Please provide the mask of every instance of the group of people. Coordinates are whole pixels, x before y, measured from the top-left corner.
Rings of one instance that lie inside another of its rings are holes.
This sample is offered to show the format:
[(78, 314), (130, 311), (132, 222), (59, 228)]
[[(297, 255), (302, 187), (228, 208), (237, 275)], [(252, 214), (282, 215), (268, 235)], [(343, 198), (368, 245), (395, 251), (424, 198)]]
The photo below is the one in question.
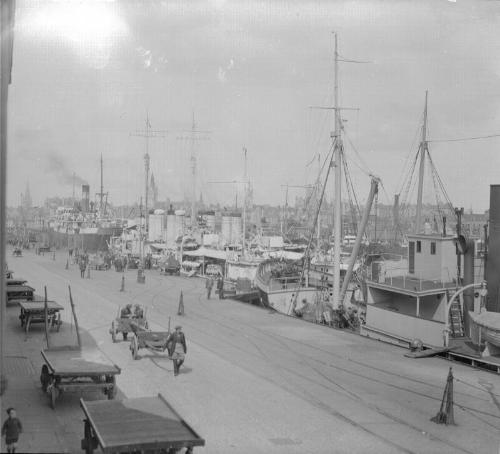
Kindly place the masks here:
[[(219, 299), (224, 299), (224, 282), (222, 276), (219, 275), (217, 279), (217, 292), (219, 295)], [(214, 285), (214, 279), (213, 277), (209, 277), (206, 281), (205, 285), (207, 293), (207, 299), (210, 299), (212, 290)]]
[(134, 308), (131, 303), (129, 303), (121, 310), (120, 317), (123, 318), (143, 318), (144, 316), (144, 310), (140, 304), (135, 304)]

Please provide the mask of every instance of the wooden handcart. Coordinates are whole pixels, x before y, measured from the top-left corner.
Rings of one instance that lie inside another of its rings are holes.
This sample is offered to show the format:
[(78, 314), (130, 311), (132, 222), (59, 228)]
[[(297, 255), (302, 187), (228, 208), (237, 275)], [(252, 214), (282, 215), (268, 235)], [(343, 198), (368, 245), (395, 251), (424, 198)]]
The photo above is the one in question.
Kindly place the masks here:
[[(151, 351), (160, 352), (164, 352), (169, 349), (169, 343), (170, 331), (152, 331), (148, 329), (145, 329), (132, 322), (131, 325), (133, 329), (133, 337), (131, 338), (130, 347), (131, 353), (134, 360), (138, 359), (138, 353), (140, 349), (146, 348)], [(172, 352), (168, 351), (170, 357)]]
[(46, 364), (42, 365), (40, 380), (42, 385), (42, 389), (49, 397), (50, 406), (54, 409), (57, 397), (63, 392), (80, 392), (100, 390), (110, 399), (114, 399), (116, 391), (116, 375), (121, 373), (120, 368), (104, 359), (100, 351), (96, 350), (90, 351), (72, 347), (62, 347), (60, 348), (40, 351)]
[(59, 331), (61, 324), (62, 324), (60, 311), (64, 309), (63, 307), (56, 302), (52, 301), (47, 301), (47, 318), (46, 315), (44, 301), (21, 301), (19, 305), (21, 309), (19, 318), (21, 323), (21, 327), (25, 327), (26, 334), (33, 323), (45, 323), (46, 319), (49, 326)]
[(118, 309), (117, 317), (111, 324), (110, 332), (113, 342), (116, 342), (117, 333), (122, 333), (123, 340), (127, 340), (128, 334), (135, 331), (135, 330), (148, 329), (148, 324), (146, 316), (147, 309), (143, 306), (137, 304), (133, 307), (131, 312), (127, 314), (127, 308), (125, 307)]
[(186, 448), (185, 453), (192, 453), (195, 446), (205, 446), (205, 441), (196, 432), (175, 410), (160, 393), (157, 397), (147, 397), (128, 399), (121, 401), (85, 401), (80, 398), (80, 405), (85, 415), (84, 424), (84, 437), (81, 442), (81, 448), (87, 454), (91, 454), (98, 448), (104, 453), (177, 453)]
[(40, 245), (37, 249), (38, 256), (39, 254), (43, 255), (45, 253), (50, 253), (51, 251), (51, 249), (49, 245)]
[(7, 286), (13, 285), (14, 286), (18, 285), (16, 286), (25, 285), (27, 282), (27, 280), (23, 278), (15, 278), (17, 279), (11, 278), (7, 278), (6, 281)]
[(7, 304), (16, 304), (21, 301), (32, 301), (34, 298), (34, 288), (27, 285), (6, 285), (7, 300)]

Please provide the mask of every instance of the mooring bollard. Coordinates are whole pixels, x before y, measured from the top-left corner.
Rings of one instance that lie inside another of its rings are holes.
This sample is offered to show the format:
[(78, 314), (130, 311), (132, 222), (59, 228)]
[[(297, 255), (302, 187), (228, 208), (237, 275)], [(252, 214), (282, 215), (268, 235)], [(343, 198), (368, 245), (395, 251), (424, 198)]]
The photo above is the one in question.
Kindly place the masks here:
[(124, 275), (122, 275), (121, 284), (120, 292), (123, 292), (125, 289), (125, 279)]
[(178, 315), (181, 316), (185, 315), (183, 299), (183, 293), (181, 289), (181, 291), (179, 301), (178, 311)]

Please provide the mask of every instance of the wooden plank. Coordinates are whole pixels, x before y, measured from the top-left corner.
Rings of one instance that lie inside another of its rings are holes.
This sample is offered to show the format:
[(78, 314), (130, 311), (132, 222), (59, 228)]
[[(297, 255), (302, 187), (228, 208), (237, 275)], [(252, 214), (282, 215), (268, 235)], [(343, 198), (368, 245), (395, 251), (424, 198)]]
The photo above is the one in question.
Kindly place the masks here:
[(121, 373), (121, 370), (115, 365), (108, 362), (98, 350), (89, 351), (75, 350), (70, 350), (65, 348), (60, 350), (42, 350), (42, 355), (45, 361), (54, 374), (61, 376), (83, 376), (104, 375), (115, 375)]
[(26, 285), (8, 285), (10, 286), (6, 286), (6, 290), (7, 294), (17, 292), (24, 292), (22, 291), (30, 292), (34, 292), (35, 289), (33, 287)]
[[(44, 310), (44, 301), (21, 301), (19, 304), (20, 307), (27, 312), (39, 312)], [(55, 311), (64, 310), (64, 307), (54, 301), (47, 301), (47, 306), (49, 311)]]

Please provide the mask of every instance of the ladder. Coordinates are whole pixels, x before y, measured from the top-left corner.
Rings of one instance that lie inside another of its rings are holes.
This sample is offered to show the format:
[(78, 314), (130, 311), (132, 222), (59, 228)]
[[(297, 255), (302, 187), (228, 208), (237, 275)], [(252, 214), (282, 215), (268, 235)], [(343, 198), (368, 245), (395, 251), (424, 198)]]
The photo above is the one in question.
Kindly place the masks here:
[(464, 325), (463, 316), (460, 303), (456, 300), (454, 300), (450, 307), (450, 315), (449, 313), (451, 328), (451, 336), (455, 338), (460, 337), (464, 337)]

